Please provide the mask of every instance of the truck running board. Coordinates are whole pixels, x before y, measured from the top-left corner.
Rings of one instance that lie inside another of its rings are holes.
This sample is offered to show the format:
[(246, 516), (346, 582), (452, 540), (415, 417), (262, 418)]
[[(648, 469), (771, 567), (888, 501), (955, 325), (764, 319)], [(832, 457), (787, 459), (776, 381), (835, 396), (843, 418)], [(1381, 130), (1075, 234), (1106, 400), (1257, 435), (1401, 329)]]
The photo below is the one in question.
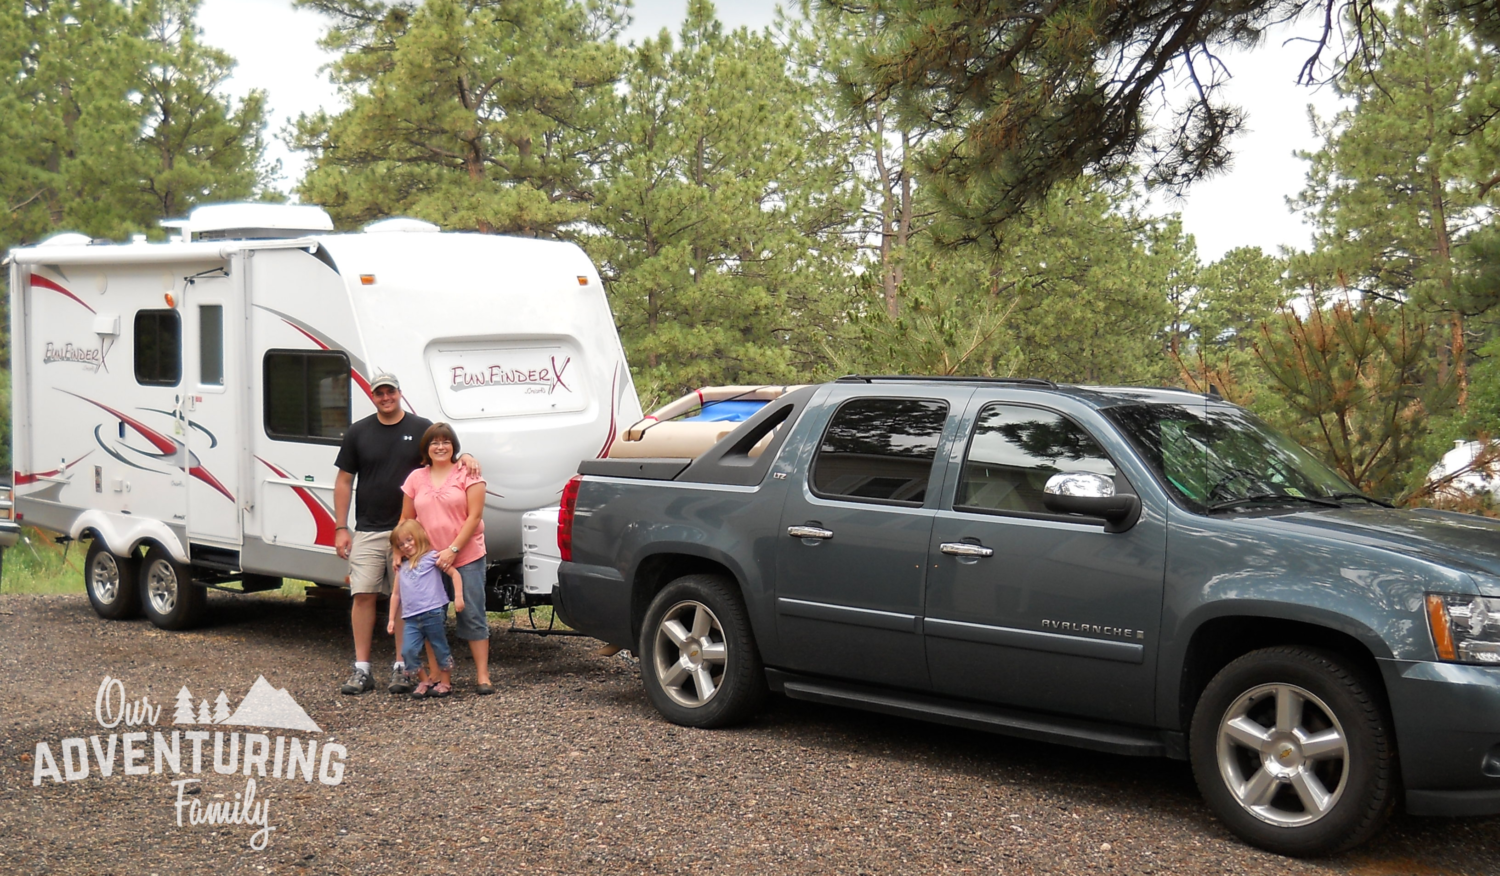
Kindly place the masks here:
[(998, 708), (936, 697), (807, 678), (768, 668), (767, 677), (771, 688), (793, 699), (854, 708), (989, 732), (1117, 754), (1154, 757), (1171, 756), (1170, 747), (1160, 734), (1154, 731)]

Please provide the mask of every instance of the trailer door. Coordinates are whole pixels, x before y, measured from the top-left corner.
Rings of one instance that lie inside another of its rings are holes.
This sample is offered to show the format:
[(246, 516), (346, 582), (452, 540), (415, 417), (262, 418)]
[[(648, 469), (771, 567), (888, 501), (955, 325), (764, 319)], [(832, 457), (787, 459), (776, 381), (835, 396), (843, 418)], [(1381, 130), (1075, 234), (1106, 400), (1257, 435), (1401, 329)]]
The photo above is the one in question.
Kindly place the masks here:
[(181, 311), (184, 333), (184, 368), (181, 407), (186, 421), (188, 533), (194, 542), (238, 550), (241, 540), (238, 454), (242, 452), (239, 393), (244, 391), (240, 345), (243, 337), (243, 318), (230, 278), (219, 276), (195, 278), (185, 291)]

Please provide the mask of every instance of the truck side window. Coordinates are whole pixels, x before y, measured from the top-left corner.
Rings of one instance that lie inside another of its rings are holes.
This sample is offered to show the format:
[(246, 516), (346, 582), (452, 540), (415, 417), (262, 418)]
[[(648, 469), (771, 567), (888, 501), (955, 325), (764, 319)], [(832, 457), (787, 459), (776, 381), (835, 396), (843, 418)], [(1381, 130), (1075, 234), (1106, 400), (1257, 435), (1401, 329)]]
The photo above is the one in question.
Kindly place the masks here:
[(270, 350), (264, 356), (264, 425), (267, 435), (273, 439), (312, 443), (339, 444), (350, 423), (350, 365), (346, 355), (337, 351)]
[(1026, 406), (991, 404), (981, 410), (972, 435), (956, 497), (955, 508), (972, 511), (1058, 516), (1046, 508), (1043, 501), (1045, 483), (1052, 475), (1062, 472), (1091, 472), (1117, 479), (1118, 471), (1105, 452), (1084, 429), (1058, 413)]
[(181, 379), (181, 323), (176, 309), (142, 310), (137, 312), (134, 319), (134, 369), (137, 382), (142, 385), (175, 386)]
[(917, 507), (923, 503), (938, 444), (948, 413), (948, 403), (938, 400), (867, 398), (847, 401), (836, 411), (826, 431), (812, 466), (811, 490), (821, 497)]

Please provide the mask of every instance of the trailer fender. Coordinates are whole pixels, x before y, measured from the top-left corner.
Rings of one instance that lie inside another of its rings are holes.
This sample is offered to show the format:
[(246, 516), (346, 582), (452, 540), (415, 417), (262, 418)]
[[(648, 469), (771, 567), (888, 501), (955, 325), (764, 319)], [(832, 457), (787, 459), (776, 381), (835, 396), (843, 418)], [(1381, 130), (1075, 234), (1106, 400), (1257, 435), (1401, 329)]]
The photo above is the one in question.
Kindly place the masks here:
[(185, 543), (184, 533), (180, 533), (159, 520), (132, 517), (95, 510), (88, 510), (81, 513), (73, 522), (68, 535), (77, 540), (91, 530), (111, 552), (119, 556), (127, 556), (143, 542), (151, 542), (161, 545), (175, 560), (186, 565), (190, 562)]

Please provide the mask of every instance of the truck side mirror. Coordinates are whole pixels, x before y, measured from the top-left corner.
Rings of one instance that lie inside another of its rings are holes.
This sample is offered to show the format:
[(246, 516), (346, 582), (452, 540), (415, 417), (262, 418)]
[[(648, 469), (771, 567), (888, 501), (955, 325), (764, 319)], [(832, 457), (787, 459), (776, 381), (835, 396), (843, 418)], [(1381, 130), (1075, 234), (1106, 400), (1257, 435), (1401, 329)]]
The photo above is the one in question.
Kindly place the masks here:
[(1139, 519), (1141, 504), (1138, 496), (1128, 493), (1116, 493), (1113, 479), (1100, 474), (1087, 472), (1069, 472), (1051, 475), (1044, 488), (1044, 505), (1049, 511), (1062, 514), (1075, 514), (1103, 518), (1106, 522), (1105, 531), (1113, 533), (1124, 532), (1133, 526)]

